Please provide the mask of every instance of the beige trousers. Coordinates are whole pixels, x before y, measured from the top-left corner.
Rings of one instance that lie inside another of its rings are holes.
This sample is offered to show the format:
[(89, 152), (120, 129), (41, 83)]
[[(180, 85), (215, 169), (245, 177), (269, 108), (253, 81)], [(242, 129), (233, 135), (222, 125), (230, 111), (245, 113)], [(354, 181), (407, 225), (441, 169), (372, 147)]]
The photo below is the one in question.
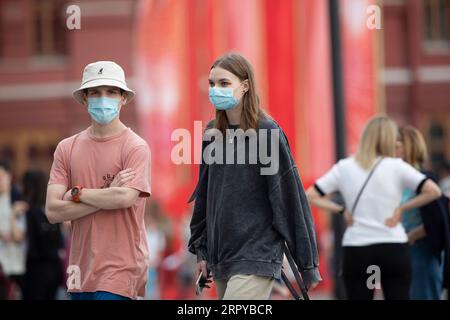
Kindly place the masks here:
[(216, 289), (219, 300), (268, 300), (270, 296), (274, 283), (274, 278), (254, 275), (235, 275), (227, 279), (215, 280)]

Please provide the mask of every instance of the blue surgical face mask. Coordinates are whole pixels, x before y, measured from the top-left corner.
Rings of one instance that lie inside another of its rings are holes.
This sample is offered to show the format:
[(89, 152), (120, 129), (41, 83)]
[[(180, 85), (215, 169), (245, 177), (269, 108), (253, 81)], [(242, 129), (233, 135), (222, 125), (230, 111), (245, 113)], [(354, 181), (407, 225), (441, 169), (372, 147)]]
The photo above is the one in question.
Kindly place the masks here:
[(102, 125), (108, 124), (118, 116), (119, 112), (118, 105), (119, 107), (120, 100), (106, 97), (101, 97), (97, 98), (88, 98), (88, 111), (93, 120)]
[(232, 88), (226, 88), (210, 87), (209, 90), (209, 99), (216, 109), (221, 110), (227, 110), (232, 108), (236, 106), (239, 102), (239, 100), (235, 98), (233, 93), (234, 93)]

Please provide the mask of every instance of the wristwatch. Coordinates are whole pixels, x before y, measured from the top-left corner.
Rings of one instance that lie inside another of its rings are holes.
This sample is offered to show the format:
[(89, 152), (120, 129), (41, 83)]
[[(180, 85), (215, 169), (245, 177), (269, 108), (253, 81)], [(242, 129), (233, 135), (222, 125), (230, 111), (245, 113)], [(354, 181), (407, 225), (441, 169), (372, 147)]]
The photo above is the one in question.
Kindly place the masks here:
[(81, 186), (76, 186), (71, 189), (71, 191), (72, 201), (77, 203), (81, 203), (80, 198), (83, 187)]

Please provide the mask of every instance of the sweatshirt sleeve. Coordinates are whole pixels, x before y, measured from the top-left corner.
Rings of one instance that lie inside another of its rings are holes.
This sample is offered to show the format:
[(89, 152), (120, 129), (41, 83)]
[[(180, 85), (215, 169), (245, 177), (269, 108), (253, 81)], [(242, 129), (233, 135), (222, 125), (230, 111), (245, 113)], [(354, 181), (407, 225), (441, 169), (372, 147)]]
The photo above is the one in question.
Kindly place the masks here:
[[(190, 228), (191, 234), (188, 245), (188, 251), (198, 256), (197, 257), (197, 261), (207, 260), (207, 245), (206, 247), (207, 239), (206, 216), (207, 188), (208, 184), (208, 165), (202, 162), (199, 169), (199, 179), (196, 188), (188, 202), (191, 202), (195, 200), (193, 213), (190, 224)], [(205, 146), (205, 142), (202, 143), (202, 154)]]
[(308, 286), (314, 282), (322, 281), (318, 268), (319, 265), (315, 230), (310, 208), (298, 171), (292, 156), (286, 136), (280, 128), (279, 133), (279, 169), (276, 174), (267, 176), (269, 192), (269, 197), (273, 212), (273, 226), (281, 235), (285, 240), (289, 249), (292, 254), (305, 283)]

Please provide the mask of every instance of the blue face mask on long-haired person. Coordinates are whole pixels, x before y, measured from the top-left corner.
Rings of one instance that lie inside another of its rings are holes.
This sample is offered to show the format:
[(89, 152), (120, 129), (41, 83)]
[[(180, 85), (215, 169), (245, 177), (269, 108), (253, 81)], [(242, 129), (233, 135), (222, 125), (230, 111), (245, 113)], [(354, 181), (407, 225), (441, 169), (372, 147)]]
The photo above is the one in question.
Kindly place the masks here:
[(232, 108), (236, 106), (239, 102), (239, 100), (234, 97), (233, 90), (232, 88), (226, 88), (210, 87), (209, 90), (209, 99), (216, 109), (221, 110), (227, 110)]
[(105, 125), (109, 123), (113, 120), (118, 116), (119, 112), (118, 105), (119, 107), (120, 100), (106, 97), (101, 97), (97, 98), (88, 98), (88, 111), (93, 120), (102, 125)]

